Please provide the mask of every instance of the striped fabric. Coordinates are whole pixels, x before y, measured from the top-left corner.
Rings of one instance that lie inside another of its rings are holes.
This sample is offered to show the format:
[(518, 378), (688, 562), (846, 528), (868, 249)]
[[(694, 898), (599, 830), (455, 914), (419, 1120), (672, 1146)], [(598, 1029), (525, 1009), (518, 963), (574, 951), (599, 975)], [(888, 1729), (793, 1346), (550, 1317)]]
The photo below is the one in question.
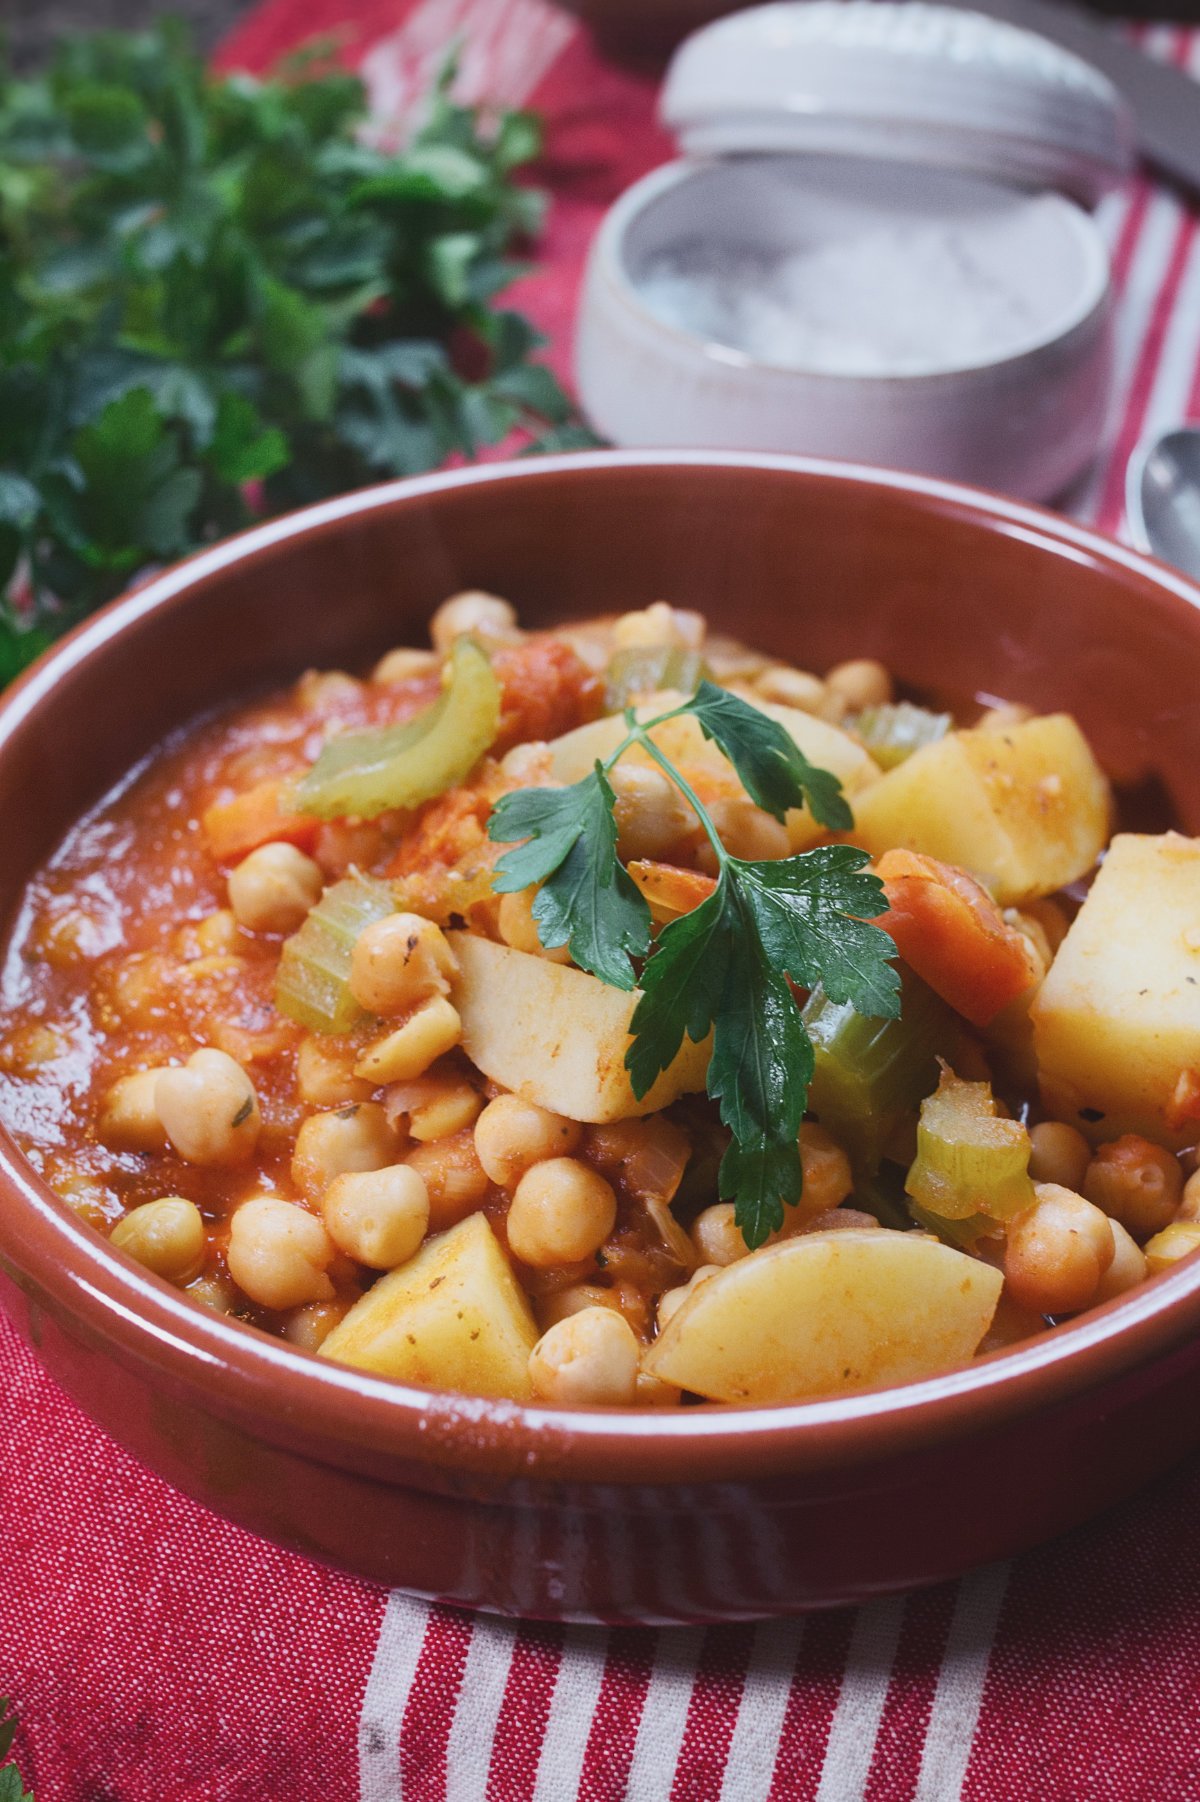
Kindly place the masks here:
[[(1200, 1461), (1100, 1523), (1019, 1560), (916, 1595), (799, 1621), (670, 1630), (564, 1627), (497, 1621), (384, 1593), (262, 1545), (182, 1499), (118, 1450), (66, 1401), (0, 1320), (0, 1372), (7, 1430), (0, 1441), (0, 1689), (19, 1698), (24, 1722), (16, 1753), (39, 1802), (893, 1802), (1186, 1802), (1200, 1795)], [(650, 81), (600, 65), (578, 26), (537, 0), (266, 0), (227, 51), (229, 62), (260, 67), (309, 31), (340, 29), (366, 68), (387, 131), (454, 35), (466, 38), (464, 69), (477, 92), (541, 105), (553, 124), (548, 170), (557, 198), (541, 270), (519, 297), (545, 328), (563, 368), (582, 253), (605, 204), (668, 149), (653, 123)], [(1071, 503), (1078, 517), (1120, 531), (1124, 464), (1145, 431), (1200, 412), (1200, 247), (1196, 216), (1168, 191), (1141, 177), (1104, 210), (1121, 295), (1119, 388), (1111, 447)], [(1200, 33), (1149, 27), (1145, 47), (1200, 73)]]

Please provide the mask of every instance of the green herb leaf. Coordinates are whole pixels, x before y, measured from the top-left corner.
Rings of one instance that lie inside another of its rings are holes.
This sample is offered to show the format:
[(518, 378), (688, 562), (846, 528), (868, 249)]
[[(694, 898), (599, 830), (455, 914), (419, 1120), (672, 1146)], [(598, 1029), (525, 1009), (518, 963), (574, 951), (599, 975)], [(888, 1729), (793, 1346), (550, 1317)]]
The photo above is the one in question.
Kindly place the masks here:
[[(654, 719), (640, 723), (628, 712), (629, 736), (609, 758), (609, 768), (635, 742), (648, 749), (702, 819), (719, 862), (717, 888), (698, 908), (665, 925), (642, 971), (626, 1062), (634, 1095), (643, 1099), (688, 1039), (698, 1044), (713, 1033), (707, 1086), (733, 1139), (719, 1170), (720, 1193), (735, 1200), (735, 1217), (749, 1246), (758, 1246), (782, 1224), (784, 1206), (798, 1200), (803, 1182), (798, 1137), (816, 1057), (792, 988), (822, 986), (830, 999), (868, 1015), (896, 1018), (900, 1005), (892, 939), (869, 921), (887, 910), (882, 884), (866, 870), (867, 853), (848, 845), (825, 846), (784, 860), (755, 862), (733, 858), (722, 846), (703, 804), (653, 742)], [(525, 841), (501, 858), (493, 887), (504, 893), (543, 883), (534, 910), (545, 946), (569, 944), (576, 963), (624, 989), (635, 983), (630, 959), (644, 954), (649, 938), (646, 905), (633, 906), (629, 880), (617, 857), (613, 790), (599, 762), (591, 776), (569, 788), (521, 790), (501, 798), (489, 822), (490, 837), (501, 842)], [(830, 773), (798, 766), (778, 741), (781, 727), (707, 681), (692, 700), (663, 719), (691, 712), (730, 760), (756, 803), (779, 813), (814, 797), (834, 825), (842, 818), (840, 789)]]
[(538, 148), (538, 130), (526, 114), (481, 115), (456, 103), (439, 77), (425, 126), (399, 154), (359, 141), (366, 93), (326, 49), (295, 59), (274, 79), (211, 75), (169, 21), (148, 33), (65, 34), (47, 71), (24, 79), (0, 73), (0, 676), (41, 642), (114, 594), (144, 566), (185, 553), (266, 513), (439, 464), (509, 432), (574, 431), (572, 407), (552, 375), (528, 362), (540, 339), (528, 322), (493, 301), (518, 270), (511, 253), (536, 219), (540, 199), (511, 176)]
[(819, 981), (833, 1002), (850, 1002), (858, 1012), (874, 1017), (897, 1018), (900, 1010), (899, 975), (891, 962), (896, 948), (890, 936), (867, 921), (887, 911), (887, 899), (880, 879), (865, 871), (869, 854), (850, 845), (821, 846), (787, 859), (759, 862), (731, 861), (730, 874), (752, 918), (752, 927), (773, 968), (786, 974), (798, 986), (811, 990)]
[(879, 914), (886, 906), (878, 879), (861, 873), (867, 855), (851, 846), (823, 847), (779, 862), (728, 861), (715, 892), (701, 907), (666, 926), (642, 976), (643, 994), (631, 1022), (633, 1038), (626, 1061), (635, 1095), (643, 1096), (676, 1055), (686, 1035), (697, 1043), (714, 1030), (708, 1087), (735, 1139), (722, 1165), (721, 1193), (736, 1200), (736, 1218), (749, 1246), (759, 1244), (783, 1223), (782, 1204), (799, 1199), (801, 1177), (797, 1140), (813, 1070), (813, 1051), (787, 978), (806, 988), (822, 979), (830, 992), (865, 1013), (891, 1017), (899, 1012), (898, 979), (889, 962), (895, 948), (886, 933), (851, 916), (853, 911)]
[(493, 887), (502, 894), (541, 884), (532, 909), (542, 944), (551, 949), (567, 944), (576, 963), (612, 986), (629, 991), (636, 983), (630, 958), (644, 956), (650, 944), (649, 907), (616, 857), (617, 830), (613, 812), (615, 794), (599, 762), (592, 774), (570, 787), (521, 790), (501, 798), (488, 821), (489, 838), (499, 843), (525, 841), (499, 859)]
[(690, 707), (705, 734), (731, 762), (748, 793), (759, 807), (781, 820), (788, 810), (807, 803), (815, 819), (833, 831), (852, 828), (853, 816), (836, 776), (811, 764), (784, 728), (762, 711), (707, 680), (700, 685)]
[[(0, 1768), (0, 1802), (35, 1802), (32, 1793), (26, 1791), (19, 1772), (14, 1764), (6, 1762)], [(9, 1760), (17, 1728), (17, 1719), (7, 1698), (0, 1696), (0, 1760)]]

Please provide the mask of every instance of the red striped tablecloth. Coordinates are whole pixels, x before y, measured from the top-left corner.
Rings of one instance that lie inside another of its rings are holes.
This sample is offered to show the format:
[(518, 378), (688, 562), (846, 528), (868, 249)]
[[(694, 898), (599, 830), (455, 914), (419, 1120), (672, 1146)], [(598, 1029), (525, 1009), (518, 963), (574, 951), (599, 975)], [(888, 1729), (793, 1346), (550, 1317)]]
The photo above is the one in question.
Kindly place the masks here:
[[(680, 1630), (565, 1628), (477, 1618), (367, 1586), (268, 1547), (195, 1507), (134, 1463), (76, 1412), (0, 1320), (0, 1569), (0, 1690), (18, 1697), (24, 1718), (17, 1756), (39, 1802), (635, 1802), (1188, 1802), (1200, 1792), (1200, 1460), (1105, 1520), (1049, 1547), (934, 1590), (804, 1621)], [(600, 63), (576, 24), (539, 0), (266, 0), (229, 48), (227, 60), (257, 67), (311, 31), (346, 28), (348, 54), (363, 61), (380, 111), (401, 112), (456, 35), (465, 41), (464, 75), (481, 93), (542, 105), (553, 125), (545, 175), (556, 196), (540, 274), (524, 283), (519, 299), (551, 335), (553, 359), (565, 370), (582, 251), (605, 205), (670, 149), (652, 123), (653, 84)], [(1121, 292), (1118, 418), (1111, 451), (1073, 499), (1078, 516), (1120, 531), (1123, 466), (1146, 429), (1200, 412), (1200, 248), (1195, 217), (1168, 191), (1140, 178), (1104, 210)], [(1200, 72), (1200, 33), (1151, 28), (1146, 46)]]

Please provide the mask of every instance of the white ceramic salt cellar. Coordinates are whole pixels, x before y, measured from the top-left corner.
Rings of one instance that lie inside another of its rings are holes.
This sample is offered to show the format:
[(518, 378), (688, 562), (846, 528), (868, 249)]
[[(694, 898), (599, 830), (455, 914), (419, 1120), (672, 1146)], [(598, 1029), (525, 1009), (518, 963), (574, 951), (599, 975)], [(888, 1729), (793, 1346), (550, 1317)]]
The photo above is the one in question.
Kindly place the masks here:
[(635, 184), (608, 213), (590, 252), (577, 335), (578, 390), (594, 426), (617, 445), (756, 449), (815, 454), (945, 475), (1036, 500), (1058, 496), (1092, 461), (1105, 435), (1113, 365), (1111, 280), (1106, 247), (1091, 210), (1131, 163), (1131, 124), (1115, 88), (1088, 64), (1033, 34), (979, 15), (908, 0), (804, 0), (739, 12), (697, 33), (680, 48), (669, 70), (660, 108), (684, 155)]

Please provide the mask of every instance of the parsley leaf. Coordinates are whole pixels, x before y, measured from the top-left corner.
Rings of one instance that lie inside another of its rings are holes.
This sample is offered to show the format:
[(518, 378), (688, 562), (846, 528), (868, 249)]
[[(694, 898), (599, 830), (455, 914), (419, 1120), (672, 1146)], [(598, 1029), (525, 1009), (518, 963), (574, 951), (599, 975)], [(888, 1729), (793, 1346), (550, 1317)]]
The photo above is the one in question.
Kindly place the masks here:
[(487, 824), (490, 839), (503, 843), (526, 840), (500, 858), (493, 886), (498, 893), (516, 892), (538, 883), (542, 884), (532, 907), (542, 944), (551, 949), (567, 944), (576, 963), (613, 987), (632, 991), (636, 981), (630, 958), (644, 956), (650, 945), (650, 916), (648, 906), (616, 856), (617, 829), (613, 811), (616, 796), (599, 761), (591, 774), (570, 787), (521, 790), (500, 798)]
[[(0, 1767), (0, 1802), (35, 1802), (32, 1794), (26, 1791), (19, 1772), (14, 1764), (5, 1761)], [(7, 1698), (0, 1696), (0, 1760), (8, 1760), (15, 1737), (17, 1722), (15, 1714), (10, 1711), (11, 1705)]]
[(727, 859), (716, 891), (701, 907), (666, 926), (642, 976), (642, 994), (631, 1023), (633, 1038), (626, 1061), (635, 1095), (643, 1096), (676, 1055), (686, 1035), (697, 1043), (714, 1030), (708, 1088), (734, 1138), (721, 1167), (721, 1194), (736, 1199), (736, 1218), (749, 1246), (758, 1245), (783, 1222), (783, 1204), (797, 1201), (802, 1190), (798, 1135), (813, 1069), (813, 1052), (787, 978), (807, 988), (822, 980), (830, 994), (866, 1013), (891, 1017), (899, 1013), (899, 989), (890, 937), (853, 914), (879, 914), (885, 905), (878, 879), (861, 873), (868, 855), (854, 847), (834, 845), (770, 863)]
[(831, 998), (873, 1016), (897, 1017), (900, 993), (891, 938), (870, 922), (887, 908), (882, 883), (866, 870), (868, 855), (851, 845), (827, 845), (779, 861), (743, 861), (726, 852), (701, 801), (652, 738), (655, 725), (691, 712), (735, 768), (752, 799), (778, 816), (804, 802), (831, 828), (854, 823), (836, 777), (806, 763), (781, 725), (706, 681), (693, 699), (657, 720), (640, 722), (627, 711), (628, 736), (590, 776), (569, 788), (521, 790), (500, 799), (487, 828), (494, 841), (522, 842), (500, 859), (493, 887), (503, 893), (543, 883), (533, 910), (547, 948), (569, 943), (575, 962), (616, 986), (630, 990), (636, 981), (630, 961), (650, 946), (649, 914), (618, 859), (613, 790), (606, 772), (635, 742), (657, 762), (695, 810), (711, 841), (719, 869), (716, 889), (696, 909), (665, 925), (643, 969), (625, 1062), (635, 1096), (643, 1098), (689, 1038), (697, 1044), (713, 1034), (707, 1086), (732, 1137), (720, 1169), (720, 1193), (735, 1200), (735, 1217), (749, 1247), (758, 1246), (783, 1223), (783, 1208), (801, 1195), (802, 1169), (798, 1142), (815, 1056), (792, 988), (822, 985)]
[(900, 1010), (899, 976), (889, 960), (895, 953), (892, 939), (868, 921), (886, 911), (887, 901), (881, 881), (864, 870), (869, 854), (849, 845), (822, 846), (788, 859), (760, 862), (730, 861), (730, 873), (752, 915), (755, 932), (773, 968), (785, 972), (798, 986), (810, 989), (820, 982), (833, 1002), (851, 1002), (858, 1012), (877, 1017), (896, 1017)]
[(787, 811), (807, 803), (815, 819), (832, 830), (850, 829), (854, 818), (835, 775), (810, 763), (788, 732), (764, 712), (708, 681), (702, 682), (689, 706), (706, 737), (715, 742), (734, 767), (745, 788), (757, 805), (781, 821)]
[(474, 452), (515, 429), (535, 440), (575, 432), (573, 408), (548, 367), (533, 361), (543, 341), (527, 321), (494, 301), (524, 267), (515, 257), (538, 224), (540, 197), (513, 177), (540, 149), (540, 125), (528, 114), (485, 115), (454, 100), (450, 68), (435, 84), (423, 125), (399, 151), (366, 140), (366, 90), (325, 51), (310, 51), (267, 79), (211, 74), (170, 21), (147, 33), (66, 34), (43, 74), (11, 75), (0, 44), (0, 678), (6, 679), (63, 628), (116, 593), (145, 566), (177, 557), (266, 515)]

